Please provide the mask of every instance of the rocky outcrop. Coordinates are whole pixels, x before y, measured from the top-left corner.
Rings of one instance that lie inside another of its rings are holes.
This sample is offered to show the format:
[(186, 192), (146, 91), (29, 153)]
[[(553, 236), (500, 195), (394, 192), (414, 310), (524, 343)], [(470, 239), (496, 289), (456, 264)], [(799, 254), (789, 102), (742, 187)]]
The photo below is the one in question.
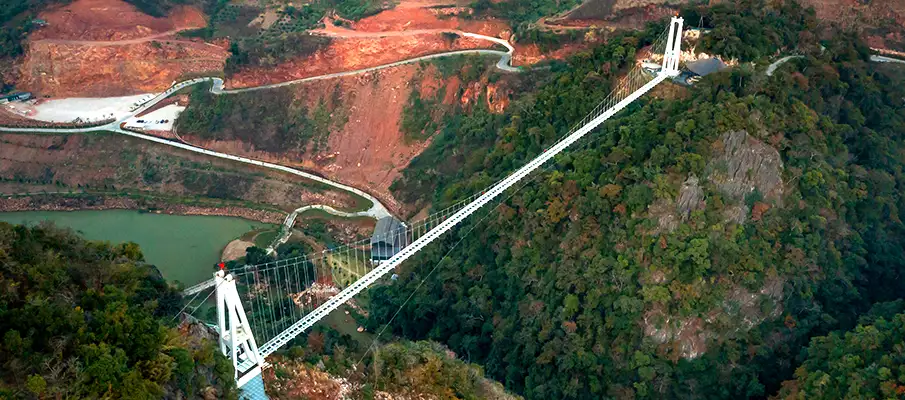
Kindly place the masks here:
[(692, 211), (704, 209), (706, 205), (704, 198), (704, 193), (698, 178), (694, 175), (690, 175), (683, 183), (674, 202), (664, 199), (660, 199), (650, 206), (649, 211), (650, 215), (657, 219), (658, 227), (654, 233), (666, 232), (670, 232), (678, 227), (679, 222), (687, 220)]
[(737, 285), (731, 285), (727, 290), (723, 301), (707, 312), (696, 315), (682, 316), (675, 313), (666, 311), (662, 305), (656, 305), (644, 314), (641, 325), (645, 335), (658, 344), (672, 344), (681, 358), (694, 359), (706, 352), (708, 341), (714, 338), (731, 336), (738, 332), (746, 332), (768, 319), (775, 319), (783, 313), (782, 301), (784, 297), (783, 291), (785, 280), (775, 276), (767, 277), (761, 289), (753, 292)]
[(752, 137), (745, 130), (725, 133), (715, 145), (719, 148), (716, 156), (709, 166), (709, 180), (717, 185), (718, 189), (726, 195), (736, 200), (744, 200), (745, 196), (756, 190), (760, 192), (765, 199), (776, 201), (780, 199), (783, 193), (783, 183), (781, 178), (782, 162), (777, 150)]
[[(681, 185), (675, 199), (662, 198), (654, 202), (648, 209), (649, 216), (658, 222), (653, 234), (670, 232), (690, 217), (691, 213), (706, 208), (706, 199), (703, 185), (722, 194), (725, 205), (723, 212), (726, 221), (745, 223), (751, 213), (751, 220), (759, 220), (767, 210), (781, 202), (784, 191), (782, 176), (783, 165), (778, 151), (741, 130), (727, 133), (714, 143), (714, 156), (705, 168), (705, 180), (691, 174)], [(724, 299), (709, 310), (695, 315), (680, 315), (663, 303), (651, 304), (641, 322), (642, 331), (655, 343), (672, 347), (677, 357), (694, 360), (706, 351), (709, 340), (749, 330), (766, 320), (780, 317), (782, 310), (784, 278), (771, 276), (766, 278), (762, 288), (752, 291), (733, 283), (722, 283), (726, 286)], [(658, 276), (651, 276), (650, 283), (669, 287), (665, 277), (661, 272)], [(704, 287), (695, 287), (693, 291), (703, 291)], [(692, 285), (706, 285), (705, 280)]]
[(705, 204), (703, 202), (704, 195), (703, 190), (699, 184), (699, 180), (695, 175), (691, 175), (681, 186), (676, 202), (676, 210), (683, 220), (687, 219), (692, 211), (704, 208)]
[(755, 195), (755, 200), (764, 200), (769, 202), (780, 203), (784, 189), (781, 175), (783, 166), (780, 155), (777, 150), (751, 136), (745, 130), (725, 133), (714, 145), (717, 149), (715, 156), (707, 166), (708, 180), (713, 183), (720, 192), (733, 203), (724, 211), (726, 220), (742, 223), (746, 220), (749, 212), (748, 196)]

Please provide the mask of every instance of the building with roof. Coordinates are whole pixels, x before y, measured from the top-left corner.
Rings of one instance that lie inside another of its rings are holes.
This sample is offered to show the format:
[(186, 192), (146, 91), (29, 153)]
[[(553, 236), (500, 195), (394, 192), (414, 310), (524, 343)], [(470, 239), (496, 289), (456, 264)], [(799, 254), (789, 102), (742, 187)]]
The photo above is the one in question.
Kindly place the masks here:
[(17, 92), (19, 93), (14, 93), (0, 96), (0, 104), (5, 104), (14, 101), (22, 101), (30, 99), (33, 95), (29, 92)]
[(405, 225), (400, 221), (392, 217), (385, 217), (378, 220), (373, 234), (371, 238), (371, 259), (374, 261), (383, 261), (389, 259), (397, 253), (404, 247), (408, 245), (408, 238)]
[(686, 63), (686, 69), (692, 73), (699, 76), (705, 76), (722, 70), (728, 67), (727, 65), (717, 58), (713, 57), (714, 58), (705, 58)]

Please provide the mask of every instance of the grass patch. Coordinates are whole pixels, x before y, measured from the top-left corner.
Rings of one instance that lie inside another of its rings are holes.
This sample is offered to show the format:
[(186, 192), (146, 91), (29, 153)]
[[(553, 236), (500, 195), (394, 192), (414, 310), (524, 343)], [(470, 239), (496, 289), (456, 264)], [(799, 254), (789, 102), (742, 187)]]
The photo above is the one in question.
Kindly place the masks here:
[(253, 241), (255, 246), (260, 248), (265, 249), (279, 236), (280, 230), (267, 230), (256, 234)]

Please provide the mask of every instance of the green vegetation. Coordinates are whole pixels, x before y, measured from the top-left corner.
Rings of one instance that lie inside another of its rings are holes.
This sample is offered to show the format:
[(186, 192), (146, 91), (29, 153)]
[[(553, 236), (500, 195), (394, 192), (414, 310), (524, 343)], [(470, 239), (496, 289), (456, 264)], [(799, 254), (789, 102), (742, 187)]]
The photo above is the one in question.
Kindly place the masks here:
[[(375, 391), (413, 395), (423, 398), (460, 399), (488, 399), (505, 400), (518, 398), (507, 393), (499, 383), (488, 380), (479, 366), (461, 361), (445, 347), (434, 342), (420, 341), (416, 342), (402, 341), (386, 344), (374, 344), (369, 335), (362, 337), (360, 342), (353, 340), (353, 336), (320, 324), (313, 328), (311, 332), (296, 339), (288, 350), (280, 352), (284, 359), (274, 365), (275, 370), (274, 394), (279, 398), (291, 398), (290, 391), (283, 392), (292, 385), (295, 375), (301, 370), (313, 370), (316, 363), (332, 375), (343, 376), (353, 383), (350, 398), (374, 398)], [(335, 312), (323, 321), (349, 317)], [(366, 358), (361, 358), (365, 349), (373, 345)], [(341, 328), (345, 325), (355, 326), (339, 320), (336, 324)], [(301, 361), (308, 365), (300, 366)]]
[(530, 24), (535, 22), (540, 18), (546, 16), (551, 16), (570, 9), (580, 4), (580, 0), (513, 0), (502, 2), (494, 2), (490, 0), (476, 0), (471, 5), (477, 15), (484, 14), (508, 20), (516, 29), (516, 35), (527, 29)]
[(518, 37), (520, 43), (533, 43), (538, 45), (541, 51), (545, 53), (553, 51), (561, 47), (565, 44), (579, 42), (584, 38), (586, 32), (579, 30), (570, 30), (564, 33), (558, 33), (546, 30), (535, 28), (530, 28), (522, 31)]
[(252, 39), (235, 41), (230, 44), (230, 56), (227, 60), (225, 70), (227, 74), (237, 72), (241, 66), (257, 66), (272, 67), (291, 58), (307, 56), (330, 43), (330, 39), (322, 36), (317, 36), (306, 33), (292, 32), (265, 39), (256, 38)]
[[(901, 319), (887, 318), (871, 323), (880, 334), (863, 328), (850, 340), (833, 331), (849, 331), (874, 304), (899, 299), (905, 291), (901, 208), (905, 142), (905, 77), (900, 67), (867, 62), (867, 48), (855, 35), (837, 31), (822, 53), (810, 32), (814, 12), (784, 3), (747, 2), (710, 13), (710, 26), (753, 26), (749, 36), (725, 38), (724, 51), (745, 60), (772, 54), (795, 43), (806, 56), (768, 78), (749, 64), (709, 76), (674, 100), (646, 97), (551, 164), (532, 184), (501, 205), (432, 274), (428, 274), (454, 242), (471, 229), (477, 217), (445, 237), (446, 246), (431, 246), (404, 267), (397, 282), (372, 289), (369, 329), (376, 329), (402, 307), (391, 328), (407, 338), (440, 341), (465, 358), (484, 365), (489, 375), (529, 399), (570, 398), (742, 398), (776, 395), (784, 382), (800, 375), (800, 389), (823, 382), (819, 371), (828, 371), (826, 392), (805, 391), (817, 398), (864, 387), (857, 397), (885, 396), (897, 378)], [(430, 201), (436, 209), (479, 191), (543, 151), (604, 97), (627, 60), (655, 34), (649, 33), (615, 35), (607, 44), (579, 54), (536, 83), (535, 91), (512, 102), (504, 115), (493, 115), (478, 105), (468, 114), (449, 117), (427, 151), (413, 161), (392, 190), (405, 202)], [(751, 191), (735, 196), (716, 180), (727, 165), (718, 163), (730, 132), (743, 132), (747, 144), (774, 148), (781, 160), (781, 195)], [(661, 227), (658, 204), (675, 211), (682, 186), (692, 175), (700, 179), (701, 200), (673, 228)], [(877, 342), (860, 360), (850, 359), (859, 340)], [(799, 348), (812, 345), (798, 374)], [(736, 207), (747, 216), (742, 223), (728, 217)], [(829, 372), (835, 359), (848, 364), (843, 370)]]
[[(899, 314), (875, 318), (868, 324), (859, 324), (854, 330), (843, 333), (833, 332), (828, 335), (813, 338), (805, 352), (806, 356), (805, 360), (795, 373), (795, 380), (787, 382), (779, 396), (788, 399), (850, 398), (901, 398), (905, 392), (905, 314)], [(902, 301), (891, 304), (901, 312)]]
[[(410, 93), (407, 105), (403, 110), (400, 128), (408, 141), (420, 141), (431, 137), (446, 123), (448, 118), (454, 114), (463, 112), (461, 105), (458, 101), (448, 105), (442, 103), (448, 87), (442, 87), (430, 96), (422, 97), (420, 91), (414, 90)], [(420, 64), (420, 68), (413, 84), (417, 87), (427, 71), (426, 66), (432, 63), (436, 68), (436, 80), (447, 80), (453, 76), (457, 76), (464, 84), (458, 89), (460, 93), (456, 93), (456, 99), (461, 95), (462, 87), (466, 87), (471, 83), (479, 80), (490, 72), (488, 80), (493, 81), (497, 76), (493, 68), (496, 59), (492, 57), (472, 56), (455, 56), (436, 59)]]
[(32, 22), (39, 12), (50, 5), (67, 4), (71, 0), (0, 0), (0, 59), (7, 57), (15, 57), (24, 53), (23, 41), (30, 30), (32, 30), (35, 26)]
[(380, 346), (376, 349), (372, 357), (368, 358), (364, 369), (367, 375), (361, 380), (371, 383), (361, 390), (366, 393), (373, 390), (401, 393), (412, 392), (437, 398), (477, 399), (500, 399), (511, 398), (498, 383), (488, 381), (480, 367), (462, 361), (451, 356), (446, 348), (436, 343), (423, 341), (415, 342), (404, 341)]
[(373, 0), (337, 0), (334, 7), (338, 15), (346, 19), (357, 20), (376, 14), (384, 9), (383, 5), (385, 1)]
[(436, 98), (441, 96), (436, 96), (433, 98), (422, 99), (420, 94), (417, 90), (413, 90), (410, 95), (407, 105), (404, 109), (401, 122), (401, 129), (407, 140), (422, 140), (431, 136), (437, 130), (437, 125), (433, 111), (437, 109), (440, 104)]
[(4, 288), (0, 298), (0, 330), (3, 334), (0, 356), (0, 398), (160, 398), (165, 395), (198, 397), (211, 390), (221, 398), (237, 398), (231, 364), (218, 352), (213, 343), (182, 336), (171, 324), (182, 303), (180, 294), (169, 287), (154, 267), (145, 264), (138, 246), (133, 243), (115, 246), (105, 243), (87, 242), (70, 232), (47, 226), (29, 228), (0, 223), (0, 287)]
[(277, 10), (276, 21), (266, 28), (250, 23), (266, 10), (259, 7), (248, 5), (232, 4), (226, 1), (210, 2), (206, 8), (207, 12), (212, 16), (208, 27), (182, 32), (183, 36), (209, 39), (227, 37), (231, 39), (230, 55), (225, 67), (226, 74), (231, 74), (246, 66), (255, 66), (270, 67), (293, 58), (306, 56), (329, 44), (331, 39), (321, 36), (310, 35), (306, 31), (323, 26), (321, 20), (333, 9), (340, 17), (356, 20), (376, 13), (383, 9), (383, 3), (375, 0), (319, 0), (297, 6), (289, 5)]
[(174, 4), (174, 2), (163, 0), (124, 0), (133, 5), (144, 13), (156, 17), (165, 17)]
[(263, 232), (258, 233), (254, 238), (254, 245), (260, 248), (265, 249), (277, 238), (280, 233), (280, 230), (268, 230)]
[[(710, 8), (690, 7), (682, 11), (687, 21), (700, 21), (702, 17), (704, 22), (703, 28), (712, 30), (702, 37), (701, 50), (713, 54), (719, 54), (728, 58), (737, 58), (744, 61), (749, 61), (775, 54), (777, 50), (786, 50), (796, 46), (804, 50), (815, 43), (815, 35), (817, 24), (813, 9), (803, 9), (799, 3), (792, 1), (783, 1), (772, 7), (761, 7), (759, 0), (742, 0), (737, 3), (721, 3)], [(737, 12), (740, 6), (748, 11), (744, 15)]]
[[(290, 89), (275, 89), (264, 91), (255, 91), (227, 96), (213, 96), (205, 85), (196, 85), (192, 90), (190, 103), (183, 116), (177, 120), (178, 131), (208, 139), (229, 140), (239, 140), (254, 145), (257, 149), (271, 152), (308, 151), (309, 143), (315, 152), (324, 146), (331, 130), (340, 129), (346, 122), (334, 102), (332, 107), (322, 101), (310, 111), (294, 97)], [(330, 118), (333, 113), (341, 114)]]

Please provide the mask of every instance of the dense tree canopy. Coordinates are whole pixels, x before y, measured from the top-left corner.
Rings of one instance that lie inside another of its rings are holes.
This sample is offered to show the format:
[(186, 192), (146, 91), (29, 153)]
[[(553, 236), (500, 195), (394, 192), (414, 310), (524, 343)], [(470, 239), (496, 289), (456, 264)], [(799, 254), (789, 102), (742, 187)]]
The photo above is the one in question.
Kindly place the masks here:
[[(851, 329), (873, 303), (900, 298), (905, 291), (902, 225), (899, 214), (905, 132), (905, 79), (899, 67), (869, 63), (863, 42), (844, 32), (821, 50), (813, 40), (796, 49), (807, 56), (786, 65), (771, 78), (749, 63), (708, 77), (683, 95), (642, 100), (566, 154), (482, 222), (481, 215), (446, 237), (446, 246), (430, 247), (407, 266), (396, 283), (372, 290), (372, 324), (377, 327), (402, 306), (391, 327), (401, 335), (444, 342), (468, 361), (482, 363), (490, 375), (530, 399), (625, 397), (745, 398), (774, 395), (799, 365), (799, 350), (813, 338), (837, 329)], [(502, 116), (477, 107), (468, 115), (451, 116), (428, 150), (412, 163), (393, 188), (405, 200), (429, 199), (437, 208), (478, 191), (542, 151), (609, 92), (610, 84), (648, 35), (625, 35), (570, 60), (568, 66), (556, 68), (534, 93), (514, 102)], [(712, 14), (711, 27), (737, 20), (745, 26), (761, 25), (750, 40), (735, 36), (734, 56), (747, 60), (779, 52), (815, 25), (812, 12), (784, 3), (747, 2)], [(771, 153), (778, 156), (776, 177), (751, 169), (736, 179), (775, 179), (781, 192), (731, 191), (723, 177), (740, 160), (727, 155), (730, 139), (737, 138), (764, 163)], [(697, 179), (701, 196), (669, 222), (682, 197)], [(468, 234), (437, 270), (428, 274), (454, 242)]]
[(134, 398), (149, 399), (167, 396), (197, 397), (207, 392), (225, 398), (236, 398), (232, 366), (216, 349), (214, 343), (183, 336), (169, 325), (181, 306), (181, 296), (167, 285), (155, 268), (144, 263), (142, 254), (134, 243), (113, 246), (107, 243), (88, 242), (71, 233), (50, 226), (28, 227), (0, 223), (0, 337), (0, 398)]
[(803, 363), (795, 372), (795, 380), (785, 383), (780, 397), (788, 399), (850, 398), (902, 398), (905, 394), (905, 314), (896, 314), (887, 319), (882, 317), (867, 325), (858, 325), (854, 330), (843, 333), (833, 332), (828, 335), (813, 338), (806, 352), (806, 357)]

